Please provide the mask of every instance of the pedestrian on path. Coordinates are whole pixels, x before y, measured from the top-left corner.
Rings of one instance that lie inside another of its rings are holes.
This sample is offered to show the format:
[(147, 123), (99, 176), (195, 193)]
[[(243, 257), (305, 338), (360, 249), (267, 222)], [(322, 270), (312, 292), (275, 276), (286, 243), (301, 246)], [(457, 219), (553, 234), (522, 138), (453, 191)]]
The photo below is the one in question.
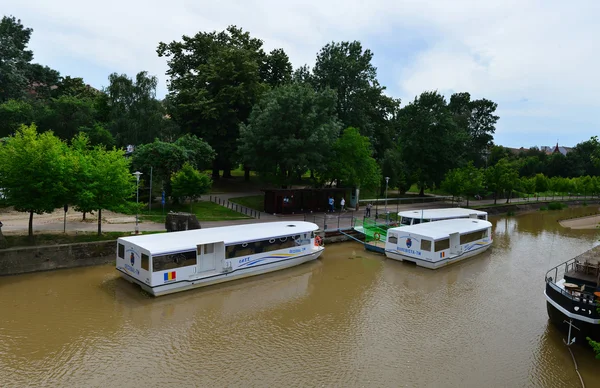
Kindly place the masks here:
[(329, 210), (330, 212), (334, 212), (334, 199), (331, 195), (328, 200)]
[(342, 197), (340, 203), (341, 211), (345, 211), (345, 199), (346, 198)]
[(372, 204), (370, 203), (368, 203), (366, 207), (366, 217), (370, 217), (371, 216), (371, 212)]

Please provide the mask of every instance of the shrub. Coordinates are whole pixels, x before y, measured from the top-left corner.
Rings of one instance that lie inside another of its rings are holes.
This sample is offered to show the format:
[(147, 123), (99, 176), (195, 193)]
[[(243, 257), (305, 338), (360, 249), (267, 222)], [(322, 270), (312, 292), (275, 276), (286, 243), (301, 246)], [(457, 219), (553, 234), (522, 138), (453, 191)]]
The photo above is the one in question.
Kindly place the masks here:
[(564, 203), (558, 202), (551, 202), (550, 204), (549, 202), (548, 209), (551, 210), (562, 210), (562, 209), (567, 207)]

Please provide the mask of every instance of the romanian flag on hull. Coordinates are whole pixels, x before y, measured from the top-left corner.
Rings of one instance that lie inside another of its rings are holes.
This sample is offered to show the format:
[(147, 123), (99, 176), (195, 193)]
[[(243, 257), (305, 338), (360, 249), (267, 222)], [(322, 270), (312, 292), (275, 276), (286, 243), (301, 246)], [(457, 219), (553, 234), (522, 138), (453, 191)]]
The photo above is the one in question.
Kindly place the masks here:
[(174, 271), (170, 272), (164, 273), (164, 280), (165, 282), (168, 281), (176, 280), (176, 273), (177, 272)]

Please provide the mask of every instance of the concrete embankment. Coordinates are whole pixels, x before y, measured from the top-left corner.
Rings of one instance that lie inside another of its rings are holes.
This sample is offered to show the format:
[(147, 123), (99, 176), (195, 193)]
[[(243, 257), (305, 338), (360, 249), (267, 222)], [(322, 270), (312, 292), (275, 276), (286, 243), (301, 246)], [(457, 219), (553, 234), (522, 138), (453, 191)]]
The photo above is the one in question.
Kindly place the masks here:
[(555, 202), (563, 203), (569, 206), (577, 206), (585, 204), (600, 204), (600, 199), (589, 200), (591, 199), (583, 200), (561, 200), (558, 198), (554, 201), (531, 201), (527, 203), (510, 204), (482, 207), (472, 206), (471, 208), (488, 212), (488, 214), (493, 215), (502, 214), (510, 212), (515, 213), (525, 212), (538, 210), (542, 207), (547, 207), (550, 203)]
[(10, 248), (0, 250), (0, 276), (5, 275), (13, 275), (34, 272), (94, 265), (106, 264), (115, 261), (115, 247), (116, 241), (104, 241), (100, 242), (94, 242), (43, 246)]

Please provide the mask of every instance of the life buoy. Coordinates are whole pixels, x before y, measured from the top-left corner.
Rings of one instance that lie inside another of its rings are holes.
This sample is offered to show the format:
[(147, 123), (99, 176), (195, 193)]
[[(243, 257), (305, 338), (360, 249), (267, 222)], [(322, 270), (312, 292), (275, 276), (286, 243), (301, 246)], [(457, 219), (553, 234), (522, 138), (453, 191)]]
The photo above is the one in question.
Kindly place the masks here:
[(381, 234), (378, 232), (377, 231), (374, 235), (375, 240), (379, 241), (381, 238)]
[(315, 239), (315, 246), (321, 246), (322, 244), (322, 240), (320, 236), (316, 236)]

